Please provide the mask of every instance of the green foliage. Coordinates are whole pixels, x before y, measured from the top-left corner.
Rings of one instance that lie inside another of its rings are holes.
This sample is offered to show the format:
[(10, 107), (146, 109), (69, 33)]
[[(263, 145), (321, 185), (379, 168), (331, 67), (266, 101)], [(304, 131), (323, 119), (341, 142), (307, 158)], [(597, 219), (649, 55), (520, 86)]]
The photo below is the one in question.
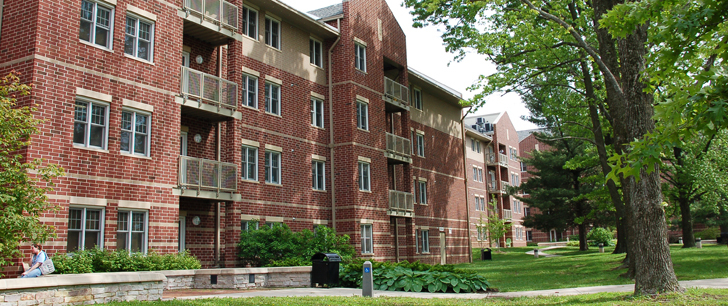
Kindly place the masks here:
[(284, 222), (271, 227), (266, 226), (241, 232), (241, 239), (239, 245), (239, 257), (255, 266), (294, 266), (311, 265), (311, 257), (318, 252), (331, 253), (338, 253), (344, 261), (348, 261), (355, 257), (355, 248), (349, 244), (349, 235), (337, 235), (333, 229), (320, 225), (316, 229), (316, 234), (307, 229), (294, 233)]
[(527, 242), (527, 246), (532, 247), (537, 247), (538, 245), (538, 243), (536, 242)]
[[(374, 290), (380, 290), (420, 292), (424, 291), (435, 292), (446, 292), (451, 291), (456, 293), (485, 291), (491, 286), (485, 278), (473, 272), (457, 269), (450, 265), (433, 265), (423, 264), (418, 261), (411, 263), (405, 261), (397, 263), (372, 261), (372, 274), (374, 281)], [(360, 288), (362, 280), (363, 260), (359, 259), (351, 263), (340, 266), (340, 281), (342, 286)]]
[(576, 240), (572, 240), (568, 241), (566, 245), (572, 247), (578, 247), (580, 245), (580, 241), (578, 239)]
[(591, 241), (593, 246), (597, 246), (600, 242), (605, 246), (609, 246), (613, 245), (612, 243), (613, 237), (613, 233), (609, 230), (604, 228), (596, 227), (591, 230), (587, 236), (587, 239)]
[(202, 264), (193, 256), (186, 252), (171, 254), (158, 254), (152, 251), (147, 254), (139, 253), (132, 253), (122, 250), (117, 250), (113, 251), (96, 248), (91, 250), (78, 251), (72, 254), (56, 253), (52, 257), (57, 273), (62, 274), (137, 271), (183, 270), (192, 269), (200, 269)]
[(699, 232), (695, 233), (695, 238), (700, 238), (703, 240), (715, 239), (720, 236), (720, 229), (716, 227), (712, 227), (714, 228), (709, 228)]
[(38, 220), (42, 213), (55, 210), (57, 207), (48, 202), (46, 193), (52, 190), (53, 178), (63, 174), (63, 169), (54, 164), (44, 164), (43, 159), (34, 159), (26, 160), (25, 155), (17, 153), (31, 144), (32, 136), (38, 133), (38, 127), (43, 121), (32, 116), (38, 109), (31, 107), (17, 107), (17, 98), (29, 95), (31, 89), (29, 85), (21, 84), (18, 77), (11, 74), (0, 79), (0, 170), (0, 228), (0, 267), (10, 264), (12, 258), (21, 256), (18, 247), (22, 242), (35, 242), (42, 243), (51, 237), (55, 237), (55, 227), (42, 223)]
[(510, 230), (511, 226), (505, 219), (501, 219), (497, 211), (497, 201), (494, 195), (489, 202), (488, 210), (487, 223), (483, 224), (481, 220), (480, 226), (486, 230), (486, 233), (489, 244), (492, 248), (494, 241), (499, 247), (500, 245), (498, 240), (506, 234)]

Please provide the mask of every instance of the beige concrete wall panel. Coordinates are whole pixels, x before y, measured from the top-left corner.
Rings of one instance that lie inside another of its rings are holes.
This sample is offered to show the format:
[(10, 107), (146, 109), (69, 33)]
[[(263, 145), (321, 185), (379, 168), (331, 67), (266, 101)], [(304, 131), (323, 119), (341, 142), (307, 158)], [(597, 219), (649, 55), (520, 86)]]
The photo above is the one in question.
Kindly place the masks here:
[(461, 113), (461, 108), (447, 103), (427, 92), (427, 87), (422, 90), (423, 107), (422, 111), (413, 108), (410, 112), (410, 116), (413, 121), (426, 125), (457, 138), (462, 138), (462, 132), (460, 119)]

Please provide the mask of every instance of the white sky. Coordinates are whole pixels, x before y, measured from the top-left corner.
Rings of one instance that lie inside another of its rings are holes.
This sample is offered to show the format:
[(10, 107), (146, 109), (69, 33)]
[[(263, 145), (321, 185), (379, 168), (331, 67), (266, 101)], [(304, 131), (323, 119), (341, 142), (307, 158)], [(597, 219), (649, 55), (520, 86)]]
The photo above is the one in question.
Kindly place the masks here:
[[(401, 0), (386, 0), (389, 6), (406, 35), (408, 52), (408, 65), (413, 68), (462, 93), (464, 98), (471, 98), (474, 94), (465, 89), (475, 82), (481, 74), (488, 75), (495, 72), (495, 66), (482, 56), (475, 54), (468, 55), (462, 62), (453, 61), (454, 54), (447, 53), (437, 28), (432, 26), (416, 29), (412, 27), (412, 17), (407, 9), (402, 7)], [(490, 96), (487, 100), (486, 105), (478, 110), (477, 115), (507, 111), (517, 131), (536, 128), (534, 124), (521, 119), (521, 117), (530, 114), (518, 95), (512, 93), (505, 96), (499, 94)], [(280, 0), (301, 11), (306, 12), (342, 2), (340, 0)]]

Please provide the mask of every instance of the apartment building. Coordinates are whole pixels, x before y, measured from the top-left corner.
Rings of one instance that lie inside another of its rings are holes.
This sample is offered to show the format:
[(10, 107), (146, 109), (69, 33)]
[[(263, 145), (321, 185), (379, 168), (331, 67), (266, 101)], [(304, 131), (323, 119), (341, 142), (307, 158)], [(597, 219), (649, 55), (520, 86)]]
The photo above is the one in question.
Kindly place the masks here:
[(323, 224), (350, 236), (361, 257), (379, 260), (418, 260), (431, 263), (458, 263), (470, 260), (460, 94), (407, 66), (406, 38), (384, 0), (352, 0), (306, 14), (276, 0), (72, 0), (4, 1), (0, 31), (0, 73), (16, 72), (35, 89), (20, 104), (38, 106), (38, 116), (46, 119), (31, 146), (22, 152), (27, 158), (42, 158), (67, 170), (48, 198), (61, 209), (44, 214), (42, 221), (55, 226), (59, 237), (44, 244), (50, 254), (97, 247), (144, 252), (172, 253), (187, 249), (207, 267), (232, 267), (240, 265), (236, 248), (241, 230), (284, 222), (297, 231)]
[[(479, 236), (477, 228), (480, 221), (480, 216), (487, 217), (487, 211), (483, 210), (483, 199), (487, 202), (495, 200), (497, 204), (496, 213), (510, 225), (510, 229), (499, 242), (500, 246), (505, 246), (509, 240), (512, 246), (526, 246), (526, 228), (522, 226), (522, 220), (527, 208), (522, 202), (507, 193), (508, 186), (520, 186), (520, 166), (518, 140), (518, 135), (507, 113), (508, 112), (466, 117), (463, 122), (466, 127), (466, 136), (471, 137), (471, 148), (467, 160), (468, 166), (472, 168), (472, 178), (468, 179), (469, 191), (473, 190), (473, 194), (469, 196), (469, 200), (478, 205), (472, 205), (471, 227), (477, 227), (471, 236), (471, 242), (477, 246), (487, 237), (481, 228)], [(475, 193), (483, 183), (487, 192), (485, 197)], [(480, 166), (479, 162), (481, 153), (484, 161), (483, 179), (480, 178)], [(491, 138), (489, 142), (484, 141), (483, 136)], [(478, 145), (483, 146), (480, 154), (477, 149)], [(476, 144), (476, 149), (473, 154), (472, 144)], [(488, 243), (482, 243), (485, 247)]]

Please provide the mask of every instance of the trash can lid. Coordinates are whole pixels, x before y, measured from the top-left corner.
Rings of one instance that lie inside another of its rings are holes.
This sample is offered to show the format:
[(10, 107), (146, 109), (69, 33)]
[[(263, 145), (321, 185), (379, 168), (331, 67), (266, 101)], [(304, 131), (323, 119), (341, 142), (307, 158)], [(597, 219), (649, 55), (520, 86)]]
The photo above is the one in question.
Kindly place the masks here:
[(313, 261), (321, 261), (336, 262), (340, 262), (343, 260), (342, 259), (338, 254), (334, 253), (323, 253), (319, 252), (319, 253), (314, 254), (311, 259)]

